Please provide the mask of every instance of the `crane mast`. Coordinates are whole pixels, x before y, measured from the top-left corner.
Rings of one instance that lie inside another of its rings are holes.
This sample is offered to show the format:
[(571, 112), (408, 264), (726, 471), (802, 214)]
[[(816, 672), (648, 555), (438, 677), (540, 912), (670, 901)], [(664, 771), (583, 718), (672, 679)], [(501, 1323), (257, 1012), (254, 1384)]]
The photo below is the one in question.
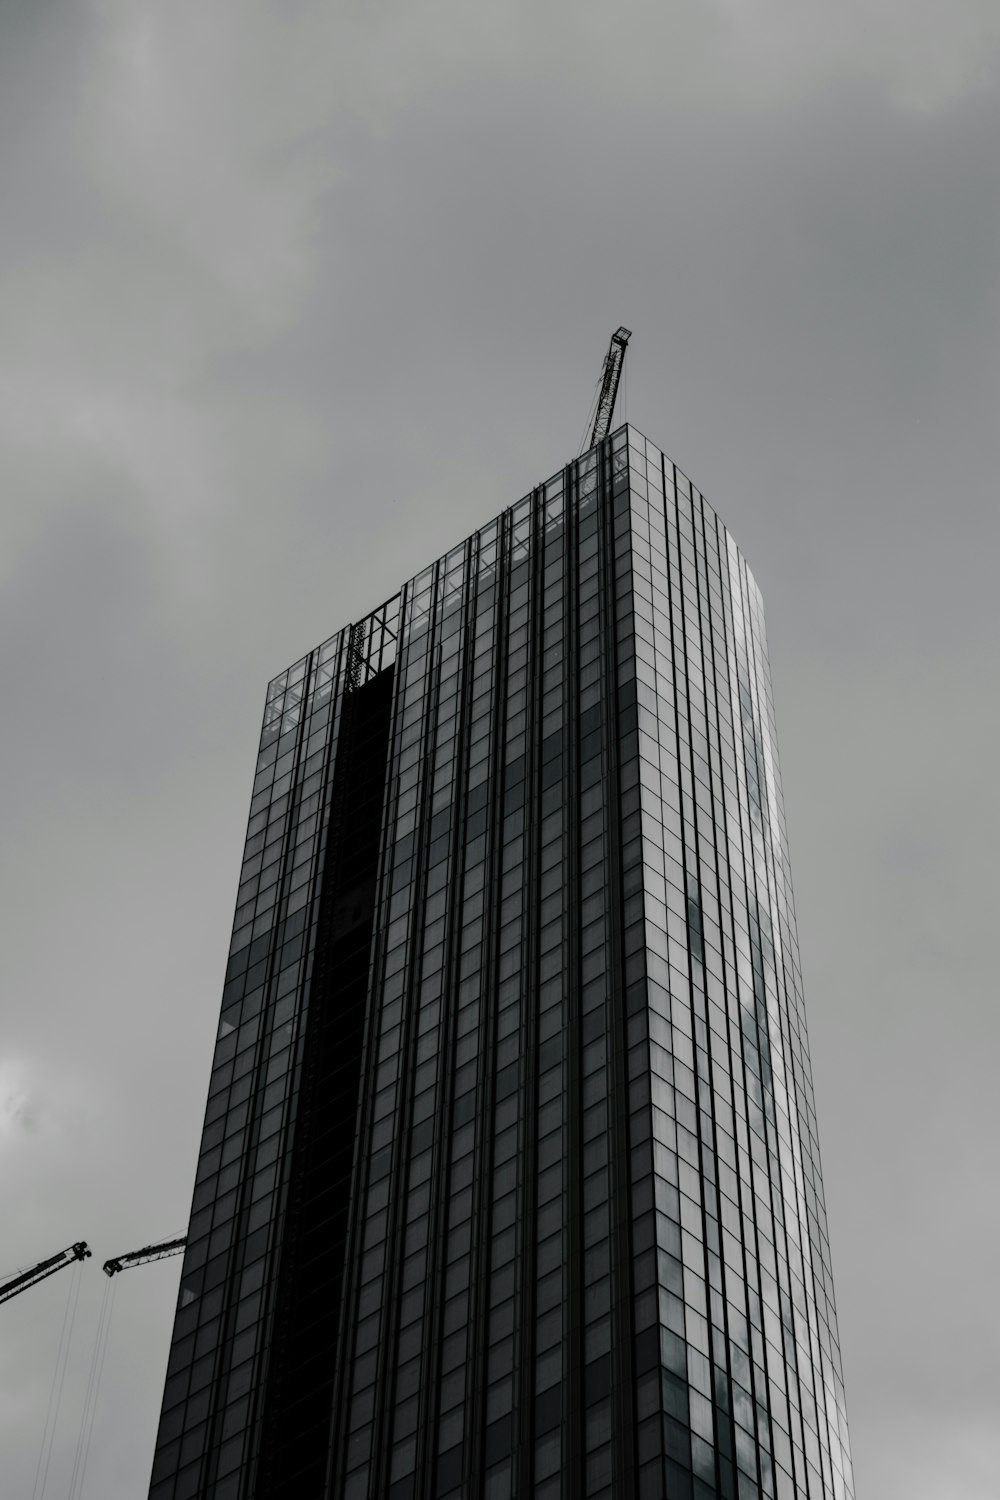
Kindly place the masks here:
[(0, 1303), (10, 1299), (44, 1279), (65, 1267), (88, 1258), (92, 1253), (85, 1241), (79, 1241), (62, 1251), (38, 1263), (0, 1286)]
[(125, 1269), (163, 1259), (181, 1252), (186, 1247), (186, 1236), (158, 1242), (107, 1260), (102, 1269), (110, 1278)]
[(632, 332), (621, 325), (612, 336), (608, 352), (605, 359), (602, 382), (589, 446), (593, 447), (606, 437), (610, 429), (627, 344)]

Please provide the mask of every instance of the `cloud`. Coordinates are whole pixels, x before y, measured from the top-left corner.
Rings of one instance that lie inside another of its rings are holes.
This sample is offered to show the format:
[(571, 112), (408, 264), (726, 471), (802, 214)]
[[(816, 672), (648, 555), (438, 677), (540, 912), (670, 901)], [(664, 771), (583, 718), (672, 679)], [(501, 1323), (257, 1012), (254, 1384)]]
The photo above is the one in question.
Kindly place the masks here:
[(27, 1079), (24, 1063), (6, 1060), (0, 1062), (0, 1142), (5, 1142), (12, 1137), (35, 1134), (40, 1126), (41, 1101), (37, 1092), (33, 1090)]
[(7, 1173), (27, 1167), (18, 1156), (19, 1151), (47, 1150), (67, 1145), (70, 1137), (89, 1128), (92, 1115), (85, 1078), (78, 1070), (62, 1065), (52, 1066), (51, 1060), (9, 1055), (0, 1059), (0, 1148), (5, 1152)]

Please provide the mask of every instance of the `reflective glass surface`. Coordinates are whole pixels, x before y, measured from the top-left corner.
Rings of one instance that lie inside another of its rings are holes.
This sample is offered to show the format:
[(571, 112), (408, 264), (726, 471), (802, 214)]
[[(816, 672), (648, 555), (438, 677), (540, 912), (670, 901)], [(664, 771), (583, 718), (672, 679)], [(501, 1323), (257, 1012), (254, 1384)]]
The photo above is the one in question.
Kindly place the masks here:
[(446, 1500), (460, 1497), (851, 1497), (853, 1490), (760, 592), (732, 539), (692, 484), (633, 428), (622, 428), (270, 684), (151, 1489), (153, 1498), (284, 1496)]

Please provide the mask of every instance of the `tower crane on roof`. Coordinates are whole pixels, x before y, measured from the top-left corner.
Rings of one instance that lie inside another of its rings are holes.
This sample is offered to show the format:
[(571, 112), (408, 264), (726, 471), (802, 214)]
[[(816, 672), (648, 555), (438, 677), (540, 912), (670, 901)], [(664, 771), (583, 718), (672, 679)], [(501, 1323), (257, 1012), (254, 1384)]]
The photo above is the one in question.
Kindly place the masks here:
[(0, 1286), (0, 1303), (10, 1299), (63, 1268), (90, 1257), (92, 1252), (85, 1241), (79, 1241), (62, 1251), (40, 1262), (31, 1268), (20, 1273)]
[(157, 1242), (117, 1257), (109, 1258), (104, 1264), (102, 1269), (110, 1277), (128, 1268), (163, 1259), (182, 1252), (186, 1245), (186, 1237), (182, 1236), (168, 1240)]
[(626, 347), (632, 332), (621, 325), (612, 336), (608, 352), (605, 358), (603, 374), (589, 446), (593, 447), (604, 439), (609, 432), (623, 366)]

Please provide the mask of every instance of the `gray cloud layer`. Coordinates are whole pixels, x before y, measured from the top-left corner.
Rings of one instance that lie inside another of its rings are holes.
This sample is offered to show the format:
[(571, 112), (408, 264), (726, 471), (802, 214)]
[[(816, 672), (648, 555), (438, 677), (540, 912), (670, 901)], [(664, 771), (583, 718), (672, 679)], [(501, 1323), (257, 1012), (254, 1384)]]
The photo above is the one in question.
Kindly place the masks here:
[[(183, 1226), (187, 1212), (265, 679), (563, 463), (575, 450), (610, 329), (630, 325), (626, 413), (690, 473), (733, 529), (765, 591), (859, 1495), (887, 1500), (985, 1500), (997, 1487), (997, 1168), (995, 924), (998, 394), (1000, 14), (992, 0), (706, 3), (327, 3), (8, 0), (0, 12), (0, 442), (4, 808), (0, 1181), (7, 1208), (1, 1262), (21, 1265), (85, 1234), (103, 1257)], [(176, 1261), (121, 1277), (86, 1493), (123, 1500), (145, 1492), (176, 1283)], [(5, 1491), (31, 1493), (69, 1273), (4, 1307), (0, 1423)], [(66, 1489), (103, 1278), (86, 1268), (49, 1492)]]

